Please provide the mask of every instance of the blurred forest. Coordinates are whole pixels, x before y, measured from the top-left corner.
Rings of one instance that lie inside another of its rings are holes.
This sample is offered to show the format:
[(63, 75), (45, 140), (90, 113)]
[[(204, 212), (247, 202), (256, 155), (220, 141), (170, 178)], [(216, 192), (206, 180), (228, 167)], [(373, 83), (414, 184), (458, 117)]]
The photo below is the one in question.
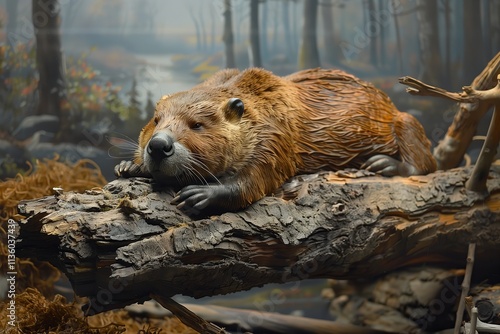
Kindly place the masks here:
[(132, 148), (127, 136), (135, 140), (140, 129), (153, 112), (156, 100), (162, 95), (189, 88), (221, 68), (258, 66), (266, 68), (279, 75), (285, 75), (301, 69), (320, 66), (341, 68), (375, 84), (390, 95), (401, 110), (409, 110), (423, 122), (431, 140), (436, 144), (452, 119), (444, 112), (427, 116), (424, 111), (429, 105), (406, 96), (396, 78), (405, 75), (414, 76), (430, 84), (453, 90), (470, 83), (500, 48), (500, 0), (365, 0), (361, 1), (331, 0), (190, 0), (184, 1), (162, 0), (84, 0), (2, 0), (0, 8), (0, 176), (10, 175), (25, 161), (55, 152), (70, 160), (87, 157), (97, 160), (107, 172), (116, 161), (109, 160), (109, 136), (116, 136), (110, 141), (121, 151), (111, 156), (130, 157)]

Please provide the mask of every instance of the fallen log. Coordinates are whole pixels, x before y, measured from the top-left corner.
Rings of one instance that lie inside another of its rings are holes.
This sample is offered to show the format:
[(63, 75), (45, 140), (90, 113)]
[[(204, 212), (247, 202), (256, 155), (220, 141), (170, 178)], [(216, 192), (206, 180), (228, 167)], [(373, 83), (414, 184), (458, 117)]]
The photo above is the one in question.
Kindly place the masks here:
[(170, 204), (172, 192), (156, 189), (149, 179), (136, 178), (115, 180), (104, 187), (81, 194), (59, 190), (54, 196), (22, 202), (18, 208), (27, 218), (20, 222), (18, 254), (50, 261), (68, 276), (76, 293), (91, 298), (87, 313), (92, 314), (146, 300), (160, 290), (162, 296), (181, 294), (196, 297), (210, 296), (244, 290), (267, 283), (296, 281), (311, 278), (369, 278), (407, 266), (424, 263), (463, 268), (469, 242), (477, 243), (474, 276), (485, 277), (497, 272), (500, 265), (498, 236), (500, 232), (500, 166), (493, 165), (487, 183), (489, 196), (468, 190), (463, 187), (471, 172), (471, 168), (460, 168), (422, 176), (386, 178), (378, 176), (350, 178), (348, 173), (325, 172), (312, 176), (294, 178), (284, 189), (296, 189), (288, 198), (266, 197), (244, 211), (209, 217), (190, 218)]

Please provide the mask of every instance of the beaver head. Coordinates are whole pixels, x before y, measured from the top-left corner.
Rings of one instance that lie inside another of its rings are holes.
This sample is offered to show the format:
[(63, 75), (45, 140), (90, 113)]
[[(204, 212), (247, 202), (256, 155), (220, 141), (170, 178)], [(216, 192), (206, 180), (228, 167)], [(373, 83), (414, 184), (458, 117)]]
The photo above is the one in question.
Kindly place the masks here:
[(210, 87), (183, 92), (168, 96), (164, 96), (157, 104), (154, 116), (142, 130), (139, 139), (139, 148), (136, 154), (136, 162), (142, 162), (143, 166), (153, 177), (156, 181), (166, 183), (176, 183), (181, 185), (197, 183), (205, 183), (219, 179), (221, 176), (231, 174), (233, 169), (237, 168), (242, 152), (242, 141), (240, 127), (240, 122), (245, 109), (243, 101), (236, 97), (230, 97), (229, 92), (214, 92)]

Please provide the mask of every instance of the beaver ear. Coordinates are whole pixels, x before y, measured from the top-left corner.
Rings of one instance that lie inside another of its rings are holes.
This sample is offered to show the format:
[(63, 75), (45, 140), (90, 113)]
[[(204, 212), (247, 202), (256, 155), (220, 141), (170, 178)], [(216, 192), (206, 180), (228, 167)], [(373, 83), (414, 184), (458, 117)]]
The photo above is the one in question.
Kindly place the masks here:
[(244, 105), (242, 101), (238, 98), (230, 98), (228, 102), (227, 106), (225, 109), (225, 114), (226, 118), (230, 121), (239, 121), (241, 118), (244, 112)]

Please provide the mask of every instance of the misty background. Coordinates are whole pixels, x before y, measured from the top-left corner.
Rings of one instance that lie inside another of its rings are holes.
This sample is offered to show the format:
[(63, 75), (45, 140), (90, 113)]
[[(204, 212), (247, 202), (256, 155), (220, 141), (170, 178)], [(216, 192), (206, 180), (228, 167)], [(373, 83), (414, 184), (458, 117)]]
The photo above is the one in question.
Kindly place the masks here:
[[(422, 122), (433, 145), (442, 138), (453, 118), (449, 110), (453, 103), (434, 99), (410, 96), (397, 81), (399, 77), (408, 75), (449, 90), (456, 91), (469, 84), (500, 49), (500, 0), (363, 0), (357, 1), (335, 0), (140, 0), (0, 0), (0, 137), (7, 138), (23, 130), (23, 121), (28, 116), (54, 115), (61, 126), (48, 136), (31, 134), (31, 151), (39, 152), (39, 141), (79, 143), (85, 139), (94, 148), (106, 150), (109, 143), (101, 138), (112, 132), (135, 139), (141, 128), (152, 115), (156, 101), (163, 95), (188, 89), (224, 67), (236, 67), (242, 69), (253, 66), (264, 67), (279, 75), (286, 75), (305, 68), (317, 67), (342, 69), (374, 84), (388, 94), (400, 110), (410, 112)], [(89, 140), (89, 133), (100, 140)], [(47, 147), (48, 154), (56, 146)], [(104, 172), (112, 169), (105, 165)]]
[[(158, 99), (161, 95), (188, 88), (224, 65), (224, 0), (201, 1), (149, 0), (142, 1), (128, 0), (60, 0), (60, 30), (63, 55), (77, 55), (91, 50), (89, 58), (103, 74), (111, 76), (111, 80), (124, 80), (136, 75), (144, 90), (151, 90), (154, 99)], [(475, 43), (480, 42), (481, 49), (471, 49), (478, 61), (468, 66), (480, 71), (499, 47), (499, 29), (500, 5), (494, 0), (473, 0), (480, 11), (477, 17), (464, 17), (464, 3), (470, 0), (433, 1), (436, 10), (434, 18), (420, 18), (423, 14), (419, 9), (426, 2), (397, 0), (346, 1), (320, 0), (318, 6), (316, 38), (322, 67), (339, 67), (368, 80), (382, 76), (396, 76), (408, 75), (418, 77), (424, 72), (421, 61), (422, 41), (419, 30), (432, 29), (432, 20), (437, 19), (437, 31), (431, 32), (439, 38), (439, 48), (431, 51), (441, 57), (441, 68), (464, 73), (465, 39), (464, 31), (467, 20), (471, 21)], [(262, 60), (260, 65), (280, 75), (291, 73), (299, 69), (298, 56), (304, 19), (304, 1), (269, 0), (258, 3), (260, 48)], [(30, 43), (33, 39), (31, 0), (3, 1), (0, 13), (2, 21), (8, 24), (2, 27), (3, 39), (8, 43)], [(232, 23), (237, 68), (252, 67), (250, 44), (250, 0), (234, 0), (230, 2), (232, 14)], [(456, 77), (460, 81), (451, 81), (445, 76), (438, 82), (450, 89), (459, 88), (473, 79), (465, 73)], [(175, 65), (172, 61), (172, 55), (187, 55), (175, 76), (166, 69)], [(214, 67), (202, 68), (192, 72), (200, 64)], [(13, 20), (7, 19), (9, 10)]]

